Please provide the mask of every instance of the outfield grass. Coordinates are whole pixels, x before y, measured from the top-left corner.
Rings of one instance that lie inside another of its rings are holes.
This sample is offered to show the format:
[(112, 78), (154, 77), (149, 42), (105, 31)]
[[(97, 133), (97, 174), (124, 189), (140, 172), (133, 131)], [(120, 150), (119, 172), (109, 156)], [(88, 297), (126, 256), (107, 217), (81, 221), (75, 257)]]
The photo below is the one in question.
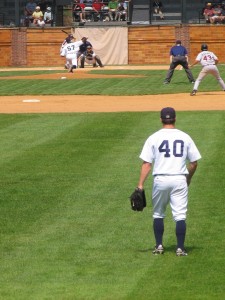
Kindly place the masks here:
[[(176, 70), (172, 79), (171, 84), (167, 85), (163, 85), (167, 70), (100, 70), (92, 70), (91, 73), (96, 74), (108, 74), (133, 75), (135, 77), (111, 78), (113, 77), (106, 78), (86, 79), (84, 78), (80, 79), (76, 78), (76, 70), (74, 74), (74, 80), (69, 80), (53, 79), (1, 79), (4, 76), (23, 76), (45, 73), (55, 73), (59, 71), (12, 71), (14, 72), (4, 71), (0, 72), (0, 95), (62, 95), (66, 94), (71, 95), (138, 95), (178, 93), (190, 93), (194, 86), (188, 82), (185, 71)], [(207, 76), (202, 82), (199, 87), (199, 91), (220, 91), (221, 87), (213, 76)], [(191, 69), (196, 79), (201, 67), (198, 66)], [(225, 71), (224, 66), (219, 66), (222, 78), (225, 78)], [(134, 75), (142, 75), (143, 77), (137, 77)]]
[(48, 114), (0, 115), (0, 132), (1, 136), (0, 151), (0, 205), (1, 209), (0, 228), (0, 299), (6, 300), (45, 299), (64, 300), (75, 299), (82, 300), (97, 299), (101, 300), (178, 299), (224, 299), (225, 292), (224, 277), (224, 245), (225, 241), (224, 230), (225, 226), (224, 209), (224, 166), (225, 162), (224, 143), (224, 111), (212, 112), (179, 112), (177, 118), (177, 127), (189, 133), (195, 141), (202, 155), (198, 169), (190, 187), (186, 245), (189, 255), (185, 257), (175, 257), (175, 226), (169, 208), (165, 224), (165, 254), (161, 256), (152, 256), (151, 251), (154, 246), (150, 199), (152, 179), (146, 184), (148, 207), (141, 213), (134, 212), (130, 209), (129, 196), (137, 184), (141, 162), (138, 157), (145, 140), (151, 133), (160, 128), (158, 113), (152, 112), (134, 113)]

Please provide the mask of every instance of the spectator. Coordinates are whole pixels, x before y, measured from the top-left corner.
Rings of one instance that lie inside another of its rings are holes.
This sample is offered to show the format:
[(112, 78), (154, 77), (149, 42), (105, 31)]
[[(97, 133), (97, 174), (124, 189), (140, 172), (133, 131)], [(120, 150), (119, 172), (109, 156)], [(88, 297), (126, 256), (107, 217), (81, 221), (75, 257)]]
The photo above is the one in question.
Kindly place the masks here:
[(52, 14), (51, 7), (47, 7), (46, 12), (44, 14), (44, 20), (45, 24), (52, 24), (53, 20), (53, 15)]
[(127, 3), (126, 4), (125, 0), (119, 0), (118, 5), (117, 12), (117, 16), (116, 16), (119, 22), (120, 21), (126, 21), (127, 19), (127, 8), (128, 10)]
[[(99, 65), (101, 68), (104, 67), (99, 56), (95, 54), (95, 53), (92, 48), (93, 47), (89, 45), (86, 50), (81, 56), (81, 68), (84, 68), (84, 64), (85, 62), (89, 64), (92, 64), (94, 68), (95, 67), (99, 67), (97, 66)], [(98, 63), (98, 65), (96, 64)]]
[(34, 1), (35, 0), (29, 0), (26, 5), (25, 8), (25, 15), (28, 16), (32, 16), (33, 12), (34, 12), (37, 5)]
[(214, 16), (213, 15), (212, 3), (211, 5), (211, 3), (207, 3), (203, 11), (203, 16), (205, 17), (206, 23), (210, 23), (210, 17)]
[(33, 19), (33, 24), (38, 26), (42, 26), (42, 28), (44, 24), (43, 15), (42, 11), (41, 11), (39, 6), (36, 6), (35, 10), (32, 15)]
[(221, 23), (222, 9), (221, 4), (217, 4), (219, 5), (215, 5), (212, 10), (213, 14), (213, 15), (209, 17), (210, 23), (213, 24), (217, 23)]
[(92, 6), (93, 2), (92, 0), (84, 0), (83, 2), (85, 5), (83, 17), (86, 21), (92, 21), (93, 19), (93, 10)]
[(101, 13), (103, 21), (109, 21), (110, 20), (109, 15), (109, 10), (108, 3), (104, 1), (104, 5), (102, 7), (102, 12)]
[(110, 0), (108, 4), (109, 12), (109, 17), (111, 21), (115, 21), (117, 17), (117, 15), (118, 1), (116, 0)]
[(225, 9), (223, 4), (221, 7), (222, 8), (221, 13), (220, 19), (222, 23), (224, 23), (225, 17)]
[(163, 6), (161, 1), (153, 1), (153, 7), (155, 14), (159, 14), (160, 18), (160, 19), (164, 19), (164, 16), (162, 12), (162, 8)]
[(102, 12), (102, 6), (103, 8), (104, 4), (101, 0), (94, 0), (92, 6), (92, 8), (94, 12), (94, 21), (102, 20), (102, 15), (101, 10)]
[(24, 15), (25, 13), (25, 26), (27, 26), (28, 27), (30, 22), (33, 22), (33, 17), (32, 15), (35, 10), (35, 9), (37, 5), (34, 1), (35, 0), (29, 0), (26, 5), (25, 8)]
[(73, 20), (79, 22), (83, 22), (85, 21), (83, 17), (84, 16), (84, 12), (85, 4), (81, 3), (80, 0), (74, 0), (72, 7), (73, 16)]

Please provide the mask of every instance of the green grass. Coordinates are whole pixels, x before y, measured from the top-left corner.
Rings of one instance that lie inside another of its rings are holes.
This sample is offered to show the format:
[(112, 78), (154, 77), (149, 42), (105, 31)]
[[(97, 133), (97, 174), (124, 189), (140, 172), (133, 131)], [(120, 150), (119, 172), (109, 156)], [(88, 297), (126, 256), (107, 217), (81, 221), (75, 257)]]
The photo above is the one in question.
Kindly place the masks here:
[[(142, 95), (155, 94), (182, 93), (184, 92), (189, 93), (194, 85), (189, 83), (184, 70), (180, 71), (176, 69), (170, 85), (162, 85), (167, 72), (166, 70), (92, 70), (91, 73), (111, 75), (121, 74), (126, 75), (133, 75), (133, 77), (125, 78), (110, 78), (82, 79), (76, 79), (76, 70), (74, 76), (74, 80), (61, 80), (61, 78), (52, 80), (36, 79), (1, 79), (0, 84), (0, 95), (26, 95), (30, 94), (35, 95), (61, 95), (65, 94), (72, 95)], [(220, 91), (221, 88), (216, 80), (213, 76), (207, 76), (202, 82), (199, 88), (199, 91)], [(0, 74), (0, 76), (12, 76), (46, 73), (56, 73), (60, 71), (22, 71), (7, 72), (3, 70)], [(198, 66), (192, 69), (195, 79), (197, 76), (201, 68)], [(223, 66), (219, 66), (219, 68), (222, 78), (225, 78), (225, 70)], [(144, 77), (137, 77), (134, 75), (140, 75)]]
[(224, 277), (224, 246), (225, 242), (224, 229), (225, 225), (224, 210), (224, 166), (225, 162), (224, 143), (224, 111), (212, 112), (179, 112), (177, 119), (177, 127), (189, 133), (195, 141), (203, 157), (190, 187), (186, 245), (189, 253), (188, 257), (175, 257), (175, 244), (176, 244), (174, 227), (169, 206), (165, 226), (165, 235), (164, 242), (166, 249), (164, 256), (154, 256), (150, 253), (154, 245), (150, 200), (152, 179), (150, 177), (145, 189), (149, 206), (141, 213), (134, 212), (130, 209), (129, 196), (137, 184), (141, 162), (138, 157), (145, 140), (149, 135), (160, 128), (159, 114), (154, 112), (132, 113), (34, 114), (0, 115), (0, 132), (1, 136), (0, 151), (0, 205), (1, 209), (0, 226), (0, 299), (9, 300), (41, 299), (68, 300), (94, 300), (187, 299), (223, 299), (225, 294)]

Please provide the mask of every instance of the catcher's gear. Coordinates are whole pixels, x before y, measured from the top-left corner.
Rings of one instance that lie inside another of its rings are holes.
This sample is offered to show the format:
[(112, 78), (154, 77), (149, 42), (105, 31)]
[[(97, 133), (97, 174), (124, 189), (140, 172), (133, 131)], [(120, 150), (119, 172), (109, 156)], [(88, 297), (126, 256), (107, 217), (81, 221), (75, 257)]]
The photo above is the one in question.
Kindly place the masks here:
[(142, 189), (136, 188), (133, 193), (132, 193), (130, 197), (131, 205), (131, 209), (135, 211), (143, 211), (144, 207), (146, 207), (146, 198), (144, 189)]

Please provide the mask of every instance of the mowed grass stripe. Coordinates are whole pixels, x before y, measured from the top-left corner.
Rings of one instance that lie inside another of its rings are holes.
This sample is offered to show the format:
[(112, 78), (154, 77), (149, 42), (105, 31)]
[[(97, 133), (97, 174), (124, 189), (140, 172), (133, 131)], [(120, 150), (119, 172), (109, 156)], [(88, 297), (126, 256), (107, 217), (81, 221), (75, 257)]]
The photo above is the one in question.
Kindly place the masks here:
[[(61, 80), (61, 76), (57, 79), (1, 79), (0, 86), (0, 95), (53, 95), (112, 95), (116, 96), (129, 95), (142, 95), (163, 94), (190, 93), (193, 88), (193, 84), (189, 83), (186, 74), (184, 70), (175, 70), (174, 75), (169, 85), (165, 85), (163, 84), (167, 71), (165, 70), (100, 70), (98, 71), (91, 71), (91, 73), (110, 75), (108, 78), (79, 78), (79, 71), (78, 71), (71, 75), (73, 79)], [(203, 92), (210, 91), (221, 91), (221, 88), (217, 81), (213, 76), (209, 75), (204, 78), (199, 87), (199, 91)], [(197, 77), (201, 69), (202, 68), (198, 66), (191, 69), (195, 78)], [(225, 78), (225, 70), (223, 66), (219, 66), (220, 73), (222, 78)], [(112, 75), (132, 75), (132, 77), (123, 77), (117, 78)], [(12, 76), (18, 74), (17, 72), (7, 72), (8, 77), (11, 73)], [(24, 75), (28, 76), (27, 70)], [(31, 76), (34, 72), (30, 72)]]
[[(1, 115), (0, 132), (4, 132), (4, 139), (0, 146), (1, 152), (6, 159), (1, 161), (3, 172), (0, 176), (1, 221), (1, 263), (0, 296), (8, 299), (27, 299), (153, 299), (181, 299), (185, 294), (185, 299), (209, 299), (222, 296), (224, 292), (223, 277), (223, 260), (220, 247), (213, 246), (222, 242), (219, 228), (225, 227), (222, 209), (224, 190), (218, 188), (215, 199), (218, 207), (214, 216), (212, 198), (207, 196), (221, 177), (217, 171), (210, 175), (211, 185), (204, 183), (208, 166), (214, 158), (215, 166), (223, 165), (224, 157), (215, 158), (221, 151), (224, 134), (223, 128), (224, 112), (178, 112), (177, 127), (189, 133), (195, 140), (203, 156), (191, 186), (188, 218), (187, 247), (190, 255), (185, 258), (177, 258), (174, 253), (175, 247), (174, 223), (169, 210), (166, 222), (165, 241), (166, 253), (163, 257), (153, 256), (151, 252), (154, 242), (152, 228), (150, 193), (151, 193), (151, 176), (146, 187), (148, 206), (142, 214), (131, 211), (128, 197), (137, 183), (141, 161), (137, 158), (148, 135), (160, 128), (158, 112), (141, 113), (76, 114), (22, 115), (15, 116)], [(10, 146), (3, 146), (11, 140), (14, 148), (21, 148), (14, 157), (7, 158), (6, 152), (10, 151)], [(32, 146), (22, 148), (20, 139), (28, 143)], [(209, 154), (213, 139), (216, 150)], [(213, 215), (215, 222), (210, 219)]]

